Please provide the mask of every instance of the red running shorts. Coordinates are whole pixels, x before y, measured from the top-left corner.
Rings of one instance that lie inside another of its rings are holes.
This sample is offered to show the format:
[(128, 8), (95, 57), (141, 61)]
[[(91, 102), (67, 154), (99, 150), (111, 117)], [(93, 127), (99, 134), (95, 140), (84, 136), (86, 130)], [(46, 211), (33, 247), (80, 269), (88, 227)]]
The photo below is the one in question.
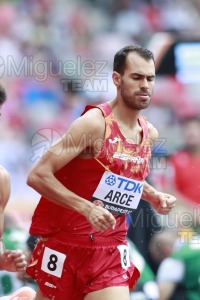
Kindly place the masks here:
[(73, 300), (83, 300), (85, 294), (108, 287), (117, 286), (129, 286), (130, 289), (133, 289), (140, 275), (138, 269), (129, 261), (129, 253), (126, 241), (119, 243), (116, 239), (102, 238), (93, 238), (93, 236), (83, 237), (76, 236), (75, 238), (69, 237), (62, 233), (46, 238), (41, 238), (35, 248), (26, 271), (29, 276), (36, 280), (39, 287), (43, 295), (52, 300), (64, 300), (68, 299)]

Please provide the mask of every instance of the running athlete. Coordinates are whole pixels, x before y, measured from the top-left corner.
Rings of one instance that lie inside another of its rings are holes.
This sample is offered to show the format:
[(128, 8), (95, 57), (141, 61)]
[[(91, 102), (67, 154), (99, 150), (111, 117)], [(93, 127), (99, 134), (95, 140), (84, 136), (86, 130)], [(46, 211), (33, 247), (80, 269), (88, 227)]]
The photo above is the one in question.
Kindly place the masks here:
[[(22, 252), (21, 250), (6, 250), (4, 249), (3, 238), (4, 216), (4, 210), (9, 199), (10, 195), (10, 177), (8, 171), (2, 166), (0, 166), (0, 270), (4, 270), (12, 272), (23, 271), (25, 270), (26, 264), (25, 256)], [(0, 85), (0, 117), (1, 115), (2, 107), (6, 100), (6, 93), (4, 88)]]
[[(9, 199), (11, 190), (10, 187), (10, 176), (7, 170), (2, 166), (0, 166), (0, 271), (17, 272), (24, 272), (27, 264), (25, 254), (20, 250), (8, 250), (4, 249), (3, 235), (4, 223), (4, 210), (6, 206)], [(4, 300), (25, 299), (33, 300), (35, 297), (35, 291), (28, 287), (23, 287), (10, 295), (6, 295), (5, 297), (0, 297), (0, 299)], [(1, 115), (2, 107), (6, 99), (6, 93), (4, 88), (0, 84), (0, 117)], [(10, 285), (10, 281), (9, 282)]]
[(127, 46), (116, 53), (114, 60), (113, 82), (117, 90), (117, 95), (112, 101), (96, 106), (87, 106), (81, 117), (74, 121), (62, 138), (46, 152), (30, 173), (27, 180), (28, 185), (35, 189), (42, 196), (33, 215), (30, 234), (41, 236), (30, 260), (27, 273), (39, 283), (36, 299), (81, 300), (129, 300), (129, 289), (133, 288), (139, 276), (139, 272), (130, 261), (126, 239), (127, 230), (126, 215), (136, 208), (141, 197), (149, 202), (160, 214), (168, 214), (174, 206), (176, 199), (171, 195), (159, 192), (147, 183), (145, 179), (149, 173), (148, 165), (151, 154), (151, 147), (158, 136), (157, 131), (144, 117), (140, 115), (140, 111), (148, 107), (151, 101), (155, 78), (155, 66), (152, 52), (139, 46)]

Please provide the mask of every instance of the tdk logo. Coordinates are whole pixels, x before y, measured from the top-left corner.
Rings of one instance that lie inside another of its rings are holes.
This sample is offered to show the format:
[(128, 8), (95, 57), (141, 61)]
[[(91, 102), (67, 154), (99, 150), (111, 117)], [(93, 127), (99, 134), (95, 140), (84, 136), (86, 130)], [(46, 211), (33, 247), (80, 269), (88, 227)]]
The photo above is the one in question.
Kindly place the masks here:
[(108, 185), (113, 186), (116, 182), (116, 177), (113, 175), (108, 176), (105, 180), (105, 183)]
[(119, 190), (130, 191), (141, 193), (142, 193), (142, 190), (143, 184), (138, 182), (132, 181), (121, 177), (113, 176), (115, 175), (110, 175), (105, 179), (105, 183), (110, 186), (112, 186), (116, 184), (116, 188), (121, 189)]

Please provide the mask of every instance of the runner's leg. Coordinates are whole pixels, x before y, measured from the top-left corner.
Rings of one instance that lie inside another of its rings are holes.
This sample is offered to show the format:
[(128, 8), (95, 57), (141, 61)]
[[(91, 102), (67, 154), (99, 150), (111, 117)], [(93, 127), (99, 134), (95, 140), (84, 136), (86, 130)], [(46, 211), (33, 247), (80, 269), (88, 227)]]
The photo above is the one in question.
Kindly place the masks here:
[(1, 297), (0, 298), (2, 300), (10, 300), (23, 299), (34, 300), (35, 298), (35, 294), (36, 294), (34, 290), (28, 287), (23, 287), (9, 295)]
[(36, 295), (35, 300), (49, 300), (49, 299), (43, 296), (39, 288), (38, 287)]
[(128, 286), (116, 286), (114, 287), (110, 287), (100, 290), (89, 293), (86, 296), (85, 294), (84, 300), (114, 300), (118, 299), (123, 300), (130, 300), (129, 290)]

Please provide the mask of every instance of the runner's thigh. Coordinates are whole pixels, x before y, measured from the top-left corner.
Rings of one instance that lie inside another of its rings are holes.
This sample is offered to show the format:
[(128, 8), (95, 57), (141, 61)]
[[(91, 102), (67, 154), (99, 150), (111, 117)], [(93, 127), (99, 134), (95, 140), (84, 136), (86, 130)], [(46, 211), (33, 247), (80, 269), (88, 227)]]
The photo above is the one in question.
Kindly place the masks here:
[(38, 289), (36, 295), (35, 300), (48, 300), (49, 298), (44, 297), (41, 292), (39, 288)]
[(128, 300), (130, 299), (129, 290), (128, 286), (117, 286), (113, 287), (110, 287), (100, 290), (89, 293), (86, 296), (85, 294), (84, 300), (114, 300), (118, 299), (123, 300)]

